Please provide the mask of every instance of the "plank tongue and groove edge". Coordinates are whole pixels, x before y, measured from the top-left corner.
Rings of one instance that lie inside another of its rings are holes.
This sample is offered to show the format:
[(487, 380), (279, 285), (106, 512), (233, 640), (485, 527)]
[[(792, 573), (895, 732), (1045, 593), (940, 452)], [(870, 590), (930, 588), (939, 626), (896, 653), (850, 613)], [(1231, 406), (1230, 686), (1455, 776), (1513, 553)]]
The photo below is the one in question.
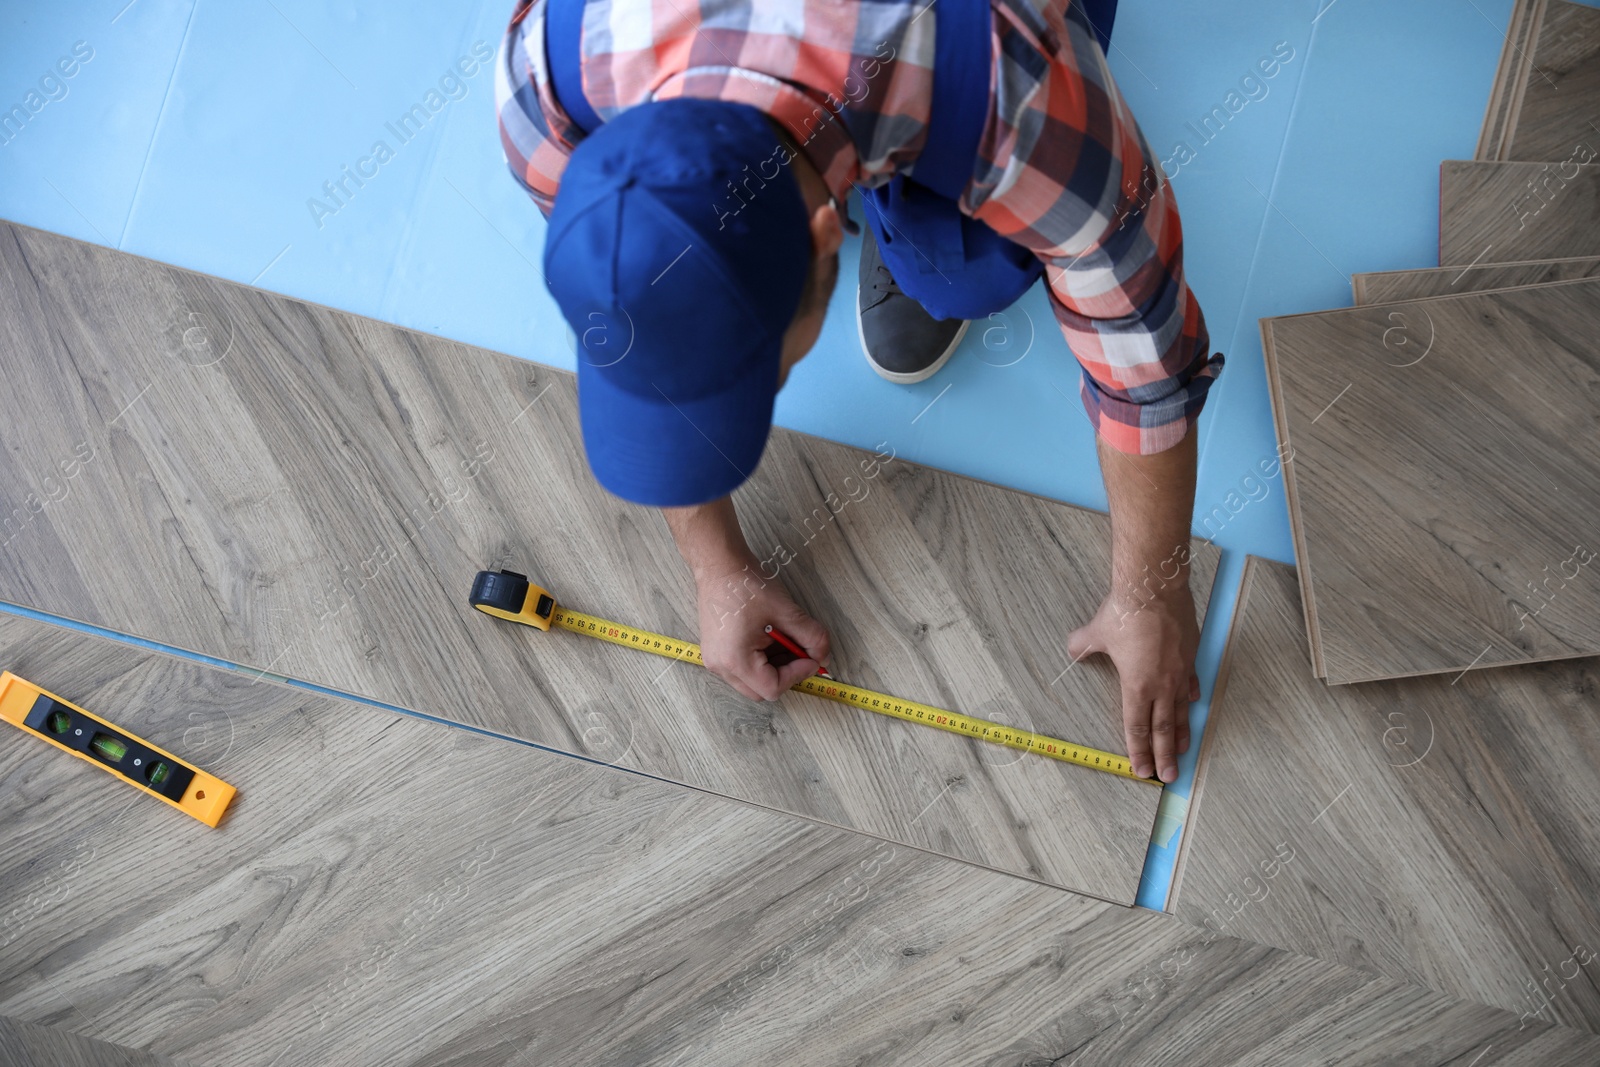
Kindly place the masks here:
[(1473, 1063), (1475, 1067), (1579, 1067), (1600, 1059), (1600, 1038), (1333, 964), (693, 790), (30, 619), (0, 614), (0, 661), (41, 685), (102, 711), (242, 785), (239, 798), (217, 830), (205, 829), (16, 731), (0, 742), (0, 880), (22, 905), (0, 957), (0, 1012), (136, 1049), (118, 1067), (148, 1053), (178, 1057), (194, 1067), (528, 1067), (745, 1067), (750, 1064), (900, 1067), (1175, 1064), (1197, 1067)]
[(1515, 119), (1532, 62), (1537, 34), (1546, 9), (1547, 0), (1515, 0), (1491, 91), (1474, 158), (1481, 161), (1498, 161), (1506, 159)]
[(1352, 274), (1352, 290), (1355, 305), (1367, 305), (1427, 298), (1600, 277), (1600, 257), (1579, 257), (1564, 259), (1538, 260), (1519, 263), (1479, 265), (1464, 268), (1446, 267)]
[(1506, 263), (1532, 260), (1600, 256), (1600, 132), (1586, 142), (1548, 162), (1498, 162), (1444, 161), (1440, 173), (1440, 266)]
[(1535, 36), (1530, 69), (1521, 70), (1521, 97), (1512, 103), (1516, 114), (1507, 131), (1508, 145), (1501, 159), (1541, 162), (1566, 158), (1578, 144), (1585, 143), (1600, 150), (1600, 39), (1600, 9), (1568, 0), (1550, 0)]
[[(0, 551), (0, 599), (436, 715), (572, 753), (1123, 903), (1133, 901), (1160, 790), (790, 693), (774, 705), (749, 703), (706, 672), (563, 633), (544, 634), (489, 618), (465, 603), (475, 572), (501, 566), (530, 574), (570, 607), (691, 640), (701, 634), (692, 582), (657, 511), (624, 504), (595, 486), (583, 456), (572, 374), (19, 226), (0, 226), (0, 342), (10, 354), (8, 417), (0, 423), (0, 497), (12, 507)], [(1109, 750), (1123, 751), (1116, 675), (1098, 658), (1074, 665), (1063, 648), (1066, 631), (1095, 612), (1110, 570), (1107, 517), (894, 459), (901, 428), (886, 427), (879, 454), (775, 429), (756, 477), (737, 494), (756, 562), (747, 589), (775, 576), (832, 631), (835, 673), (845, 681)], [(1197, 544), (1193, 583), (1197, 604), (1207, 600), (1219, 552)]]
[[(1261, 320), (1278, 439), (1293, 450), (1284, 470), (1315, 675), (1337, 684), (1600, 653), (1600, 493), (1600, 410), (1591, 400), (1600, 390), (1600, 283), (1593, 279)], [(1506, 374), (1507, 354), (1515, 354), (1515, 374)]]

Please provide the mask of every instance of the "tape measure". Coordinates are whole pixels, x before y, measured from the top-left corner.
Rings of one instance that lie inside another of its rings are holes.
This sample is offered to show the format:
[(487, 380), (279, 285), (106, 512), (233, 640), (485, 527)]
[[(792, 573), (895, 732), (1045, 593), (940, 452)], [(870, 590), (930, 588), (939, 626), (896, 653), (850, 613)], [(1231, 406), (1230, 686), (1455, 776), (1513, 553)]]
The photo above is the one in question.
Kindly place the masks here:
[(235, 788), (158, 747), (7, 671), (0, 673), (0, 718), (42, 739), (117, 776), (124, 781), (215, 828), (236, 792)]
[[(1126, 757), (893, 696), (813, 675), (792, 686), (793, 690), (924, 725), (1161, 787), (1159, 779), (1138, 776)], [(525, 575), (503, 570), (478, 572), (468, 602), (488, 615), (547, 631), (557, 627), (668, 658), (704, 666), (699, 645), (558, 606), (550, 592), (532, 584)]]

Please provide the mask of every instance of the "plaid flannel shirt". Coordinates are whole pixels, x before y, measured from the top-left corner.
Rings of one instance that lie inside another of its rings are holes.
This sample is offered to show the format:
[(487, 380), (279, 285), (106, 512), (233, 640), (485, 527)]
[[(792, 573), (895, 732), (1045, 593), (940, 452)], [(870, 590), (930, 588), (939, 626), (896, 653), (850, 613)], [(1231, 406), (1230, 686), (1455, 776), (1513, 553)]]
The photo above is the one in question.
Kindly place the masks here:
[[(1179, 443), (1195, 420), (1224, 359), (1212, 354), (1201, 309), (1184, 279), (1180, 217), (1172, 189), (1107, 68), (1102, 50), (1070, 0), (991, 0), (994, 70), (984, 131), (961, 209), (1042, 258), (1054, 315), (1082, 371), (1081, 395), (1092, 426), (1113, 447), (1126, 453), (1155, 453)], [(729, 100), (753, 105), (786, 124), (842, 204), (851, 185), (877, 186), (904, 169), (910, 177), (924, 140), (932, 90), (934, 22), (922, 0), (587, 0), (581, 69), (586, 97), (602, 120), (638, 103), (681, 96)], [(519, 0), (500, 49), (496, 67), (496, 107), (503, 150), (511, 171), (544, 214), (550, 213), (567, 158), (583, 135), (556, 102), (544, 60), (543, 0)]]

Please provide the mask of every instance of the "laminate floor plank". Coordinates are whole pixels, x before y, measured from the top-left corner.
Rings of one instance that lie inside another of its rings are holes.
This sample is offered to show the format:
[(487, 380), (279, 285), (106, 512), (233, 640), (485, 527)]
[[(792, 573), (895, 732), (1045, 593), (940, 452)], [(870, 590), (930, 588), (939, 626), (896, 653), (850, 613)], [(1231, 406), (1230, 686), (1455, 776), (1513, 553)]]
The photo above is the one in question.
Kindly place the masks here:
[(1512, 10), (1474, 158), (1483, 161), (1505, 160), (1515, 117), (1532, 63), (1536, 36), (1544, 16), (1547, 0), (1515, 0)]
[[(1459, 266), (1481, 263), (1508, 263), (1532, 260), (1600, 256), (1600, 161), (1582, 165), (1567, 153), (1546, 162), (1496, 162), (1446, 161), (1441, 164), (1440, 266)], [(1599, 134), (1590, 140), (1600, 149)]]
[[(500, 566), (528, 573), (570, 607), (691, 640), (699, 631), (693, 587), (659, 512), (621, 503), (595, 486), (583, 458), (573, 375), (23, 227), (0, 226), (0, 298), (17, 310), (0, 325), (0, 343), (22, 357), (7, 379), (16, 416), (0, 426), (0, 498), (16, 502), (0, 550), (0, 596), (42, 610), (411, 708), (704, 789), (922, 847), (1122, 903), (1134, 898), (1160, 790), (796, 694), (763, 706), (746, 701), (704, 671), (559, 632), (546, 634), (488, 618), (465, 604), (474, 572)], [(776, 429), (758, 474), (737, 494), (753, 550), (801, 602), (832, 629), (839, 678), (1106, 749), (1122, 748), (1115, 672), (1098, 658), (1073, 666), (1058, 635), (1095, 612), (1110, 568), (1108, 517), (905, 463), (887, 438), (876, 454)], [(1205, 604), (1220, 553), (1202, 544), (1193, 548), (1195, 600)]]
[(6, 1016), (0, 1016), (0, 1063), (10, 1067), (186, 1067), (175, 1059), (87, 1038), (53, 1027), (39, 1026)]
[(1593, 1032), (1600, 1027), (1600, 814), (1600, 662), (1596, 659), (1464, 673), (1459, 679), (1422, 678), (1331, 688), (1308, 676), (1294, 625), (1299, 611), (1293, 567), (1251, 557), (1248, 562), (1203, 750), (1173, 897), (1176, 915), (1219, 932), (1368, 970), (1455, 996)]
[(0, 615), (0, 660), (17, 673), (199, 763), (240, 790), (214, 831), (10, 727), (0, 738), (0, 882), (24, 904), (0, 956), (0, 1012), (203, 1067), (504, 1067), (559, 1063), (601, 1067), (741, 1067), (754, 1063), (939, 1067), (1181, 1063), (1195, 1067), (1394, 1064), (1577, 1065), (1596, 1062), (1600, 1038), (1307, 957), (680, 786), (29, 619)]
[(1581, 656), (1600, 653), (1600, 491), (1600, 406), (1592, 401), (1600, 390), (1600, 281), (1585, 280), (1261, 320), (1278, 435), (1294, 450), (1285, 474), (1315, 675), (1335, 684)]
[(1516, 117), (1509, 129), (1504, 160), (1545, 162), (1569, 159), (1580, 146), (1588, 146), (1587, 158), (1594, 161), (1600, 148), (1596, 127), (1600, 122), (1600, 9), (1568, 0), (1549, 0), (1535, 38), (1531, 68), (1521, 72), (1522, 90), (1514, 105)]
[(1405, 301), (1434, 297), (1600, 277), (1600, 257), (1580, 257), (1568, 259), (1539, 260), (1522, 263), (1478, 265), (1466, 268), (1446, 267), (1395, 271), (1352, 274), (1352, 288), (1355, 305), (1364, 305)]

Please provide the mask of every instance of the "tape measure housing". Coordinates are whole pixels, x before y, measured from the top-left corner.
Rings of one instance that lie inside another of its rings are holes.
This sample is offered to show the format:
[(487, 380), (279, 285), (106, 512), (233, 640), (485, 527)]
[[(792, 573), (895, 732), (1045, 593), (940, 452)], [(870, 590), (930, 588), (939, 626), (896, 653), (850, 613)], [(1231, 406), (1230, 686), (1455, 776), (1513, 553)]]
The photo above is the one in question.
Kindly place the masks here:
[(525, 575), (503, 570), (498, 572), (484, 571), (477, 573), (468, 602), (488, 615), (533, 626), (547, 632), (551, 625), (551, 617), (555, 609), (554, 599), (545, 589), (532, 585)]

